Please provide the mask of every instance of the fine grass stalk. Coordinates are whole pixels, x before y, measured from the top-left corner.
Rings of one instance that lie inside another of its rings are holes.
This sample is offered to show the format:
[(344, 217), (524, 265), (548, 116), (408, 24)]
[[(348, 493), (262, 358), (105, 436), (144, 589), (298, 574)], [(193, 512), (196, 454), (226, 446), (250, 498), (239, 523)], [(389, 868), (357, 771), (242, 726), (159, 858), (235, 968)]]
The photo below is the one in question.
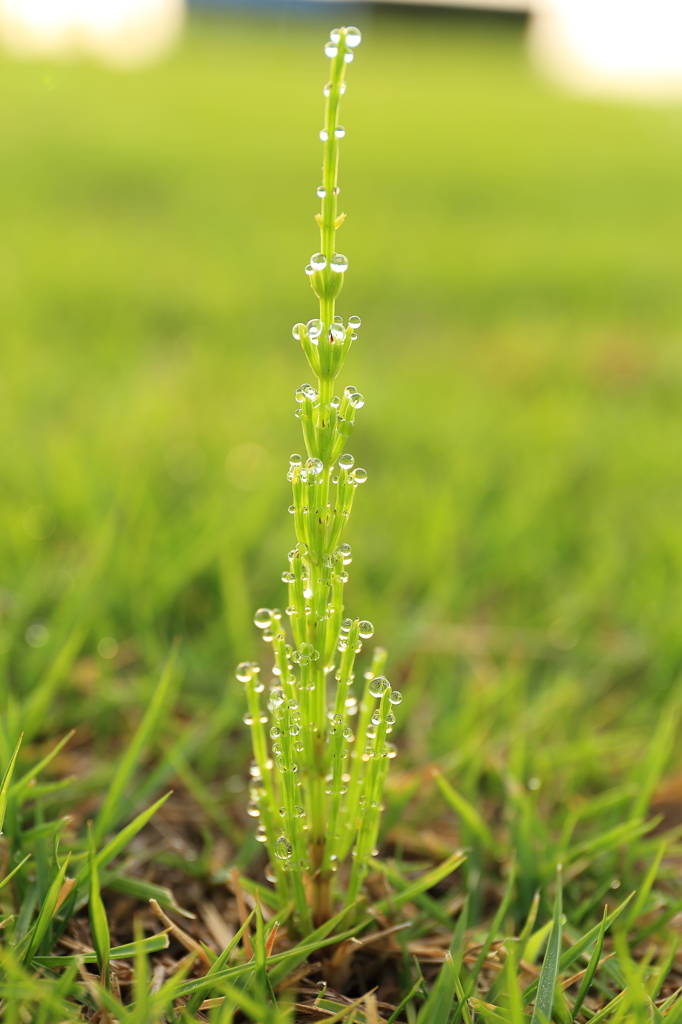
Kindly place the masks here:
[[(237, 678), (245, 684), (253, 749), (250, 813), (259, 819), (258, 838), (266, 844), (271, 861), (268, 873), (282, 899), (293, 903), (295, 924), (304, 935), (331, 917), (343, 887), (346, 908), (356, 902), (376, 849), (384, 784), (389, 762), (396, 752), (388, 740), (395, 719), (392, 708), (402, 700), (383, 675), (386, 653), (376, 648), (359, 697), (354, 694), (355, 658), (374, 631), (370, 622), (344, 614), (344, 590), (352, 557), (351, 547), (343, 538), (356, 491), (368, 476), (345, 448), (365, 399), (353, 385), (338, 393), (335, 384), (361, 323), (356, 315), (345, 321), (335, 310), (348, 266), (347, 257), (336, 250), (336, 234), (346, 216), (338, 210), (338, 174), (340, 147), (345, 131), (339, 121), (340, 102), (346, 88), (345, 72), (362, 37), (356, 27), (334, 29), (324, 51), (331, 60), (330, 79), (324, 89), (325, 115), (320, 137), (323, 144), (322, 182), (316, 191), (322, 206), (316, 218), (320, 231), (320, 247), (305, 269), (319, 304), (319, 315), (293, 327), (293, 337), (301, 344), (316, 382), (296, 389), (296, 415), (301, 423), (306, 454), (290, 456), (288, 477), (293, 493), (292, 513), (296, 537), (282, 579), (288, 589), (286, 613), (291, 635), (286, 634), (280, 609), (259, 608), (254, 619), (264, 641), (272, 645), (274, 665), (267, 698), (259, 664), (247, 661), (238, 665)], [(351, 872), (344, 886), (338, 886), (339, 868), (352, 852)]]

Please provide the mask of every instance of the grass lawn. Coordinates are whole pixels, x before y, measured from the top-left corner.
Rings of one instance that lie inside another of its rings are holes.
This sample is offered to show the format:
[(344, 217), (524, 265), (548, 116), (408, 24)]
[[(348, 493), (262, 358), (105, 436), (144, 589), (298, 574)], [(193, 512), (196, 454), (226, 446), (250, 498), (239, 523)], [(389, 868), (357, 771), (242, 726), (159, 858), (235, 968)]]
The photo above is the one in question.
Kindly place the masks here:
[[(363, 330), (347, 365), (366, 402), (350, 449), (369, 474), (352, 519), (351, 613), (371, 620), (390, 655), (388, 675), (404, 693), (383, 838), (392, 857), (441, 858), (458, 843), (472, 850), (465, 865), (418, 912), (443, 922), (470, 892), (469, 927), (491, 920), (514, 851), (517, 874), (503, 926), (522, 926), (541, 886), (540, 926), (550, 919), (556, 863), (567, 866), (563, 907), (571, 940), (636, 887), (629, 940), (652, 939), (651, 964), (664, 960), (669, 935), (652, 923), (679, 908), (679, 849), (672, 837), (651, 893), (642, 883), (682, 802), (677, 726), (682, 706), (682, 261), (682, 110), (579, 99), (557, 92), (527, 62), (520, 20), (389, 8), (356, 13), (364, 38), (345, 99), (341, 197), (349, 215), (340, 237), (351, 264), (339, 311), (362, 316)], [(0, 765), (6, 764), (23, 730), (20, 776), (72, 728), (76, 733), (47, 769), (35, 797), (12, 801), (13, 856), (24, 850), (34, 857), (0, 898), (26, 931), (55, 868), (41, 824), (69, 815), (60, 846), (83, 850), (84, 822), (95, 814), (154, 691), (175, 636), (182, 639), (170, 686), (133, 759), (110, 826), (119, 827), (173, 785), (178, 791), (161, 813), (166, 847), (130, 862), (130, 874), (176, 888), (195, 907), (192, 886), (224, 885), (229, 867), (261, 869), (244, 791), (250, 751), (234, 663), (257, 655), (253, 609), (285, 602), (280, 576), (293, 537), (285, 461), (301, 445), (293, 398), (305, 365), (289, 327), (317, 314), (303, 268), (315, 246), (324, 33), (338, 14), (262, 13), (192, 14), (181, 49), (159, 66), (123, 75), (85, 64), (0, 63), (0, 423), (4, 440), (0, 457)], [(629, 985), (632, 1013), (650, 1013), (641, 986), (654, 998), (656, 967), (636, 968), (622, 949), (602, 978), (595, 1010)], [(435, 764), (475, 811), (454, 811), (430, 777)], [(651, 807), (665, 816), (651, 835)], [(406, 952), (399, 983), (411, 983)], [(66, 789), (50, 782), (75, 774)]]

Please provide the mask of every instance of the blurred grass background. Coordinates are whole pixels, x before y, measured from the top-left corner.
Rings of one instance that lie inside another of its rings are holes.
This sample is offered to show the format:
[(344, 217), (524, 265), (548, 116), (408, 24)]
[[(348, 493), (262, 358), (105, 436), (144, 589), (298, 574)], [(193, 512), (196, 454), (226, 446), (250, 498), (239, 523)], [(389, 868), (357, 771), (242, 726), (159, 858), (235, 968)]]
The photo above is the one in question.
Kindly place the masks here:
[[(349, 449), (369, 472), (347, 536), (354, 549), (348, 610), (373, 621), (407, 700), (402, 745), (409, 761), (470, 750), (469, 791), (485, 760), (518, 740), (514, 772), (558, 775), (571, 763), (571, 787), (626, 770), (674, 687), (682, 656), (682, 530), (681, 344), (682, 114), (678, 106), (640, 107), (577, 99), (557, 92), (534, 72), (525, 54), (522, 20), (451, 12), (353, 8), (364, 35), (343, 105), (342, 202), (349, 215), (341, 237), (351, 265), (338, 311), (364, 320), (348, 378), (368, 399)], [(183, 44), (170, 60), (144, 71), (121, 75), (87, 64), (0, 63), (0, 339), (2, 662), (6, 746), (22, 726), (38, 739), (72, 726), (101, 753), (115, 749), (144, 705), (173, 637), (183, 636), (181, 712), (211, 720), (212, 739), (190, 754), (207, 780), (227, 761), (242, 772), (248, 753), (234, 662), (257, 654), (253, 609), (286, 601), (279, 578), (292, 537), (285, 459), (301, 445), (292, 392), (307, 376), (289, 327), (316, 314), (303, 268), (315, 248), (325, 32), (350, 14), (281, 12), (193, 12)], [(116, 658), (96, 653), (102, 637), (117, 640)]]

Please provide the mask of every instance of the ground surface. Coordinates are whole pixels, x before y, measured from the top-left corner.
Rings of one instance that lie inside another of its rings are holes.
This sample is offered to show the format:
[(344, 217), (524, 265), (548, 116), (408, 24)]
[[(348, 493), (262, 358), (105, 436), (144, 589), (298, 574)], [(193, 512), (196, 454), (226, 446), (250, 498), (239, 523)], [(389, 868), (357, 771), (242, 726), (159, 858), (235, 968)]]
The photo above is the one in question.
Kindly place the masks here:
[[(561, 95), (537, 76), (526, 60), (520, 21), (382, 10), (365, 16), (363, 45), (352, 68), (343, 117), (348, 130), (342, 156), (343, 246), (351, 262), (340, 310), (364, 319), (349, 378), (367, 397), (351, 450), (369, 472), (352, 523), (351, 612), (372, 619), (404, 696), (393, 796), (386, 814), (388, 847), (435, 859), (457, 842), (477, 839), (444, 805), (424, 768), (436, 761), (495, 831), (504, 858), (514, 846), (522, 866), (515, 915), (522, 920), (537, 885), (550, 881), (557, 857), (596, 832), (645, 815), (662, 771), (674, 780), (656, 796), (672, 824), (679, 819), (675, 735), (681, 643), (682, 266), (680, 262), (682, 134), (681, 110), (589, 102)], [(174, 710), (158, 722), (129, 800), (140, 808), (173, 780), (222, 839), (221, 863), (248, 864), (256, 852), (243, 811), (248, 743), (233, 663), (257, 653), (252, 608), (285, 600), (279, 578), (292, 535), (283, 466), (300, 444), (292, 393), (306, 374), (289, 326), (315, 313), (303, 268), (314, 247), (326, 20), (205, 15), (192, 18), (181, 50), (159, 67), (124, 75), (89, 67), (0, 63), (0, 344), (2, 660), (4, 708), (0, 761), (5, 762), (21, 729), (37, 754), (68, 729), (78, 730), (55, 768), (80, 777), (45, 803), (45, 814), (71, 812), (75, 831), (96, 807), (123, 744), (146, 705), (174, 636), (182, 636)], [(592, 915), (591, 894), (631, 876), (615, 848), (605, 859), (590, 855), (567, 890), (568, 905)], [(485, 916), (499, 884), (497, 863), (483, 841), (467, 874), (477, 917)], [(201, 822), (183, 832), (177, 856), (198, 856)], [(607, 789), (606, 810), (585, 800)], [(648, 864), (655, 841), (637, 850)]]

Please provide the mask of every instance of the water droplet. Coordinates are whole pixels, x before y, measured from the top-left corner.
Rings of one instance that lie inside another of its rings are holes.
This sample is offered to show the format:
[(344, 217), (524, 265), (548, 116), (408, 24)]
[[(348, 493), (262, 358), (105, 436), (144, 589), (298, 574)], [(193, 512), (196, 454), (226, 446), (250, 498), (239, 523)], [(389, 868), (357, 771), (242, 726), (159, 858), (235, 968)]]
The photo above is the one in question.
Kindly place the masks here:
[(386, 722), (388, 726), (395, 724), (396, 718), (395, 720), (395, 715), (391, 712), (390, 711), (386, 718)]
[(298, 341), (302, 340), (306, 335), (306, 330), (305, 325), (301, 323), (296, 323), (292, 329), (292, 334), (294, 339)]
[(395, 705), (399, 705), (402, 701), (402, 695), (398, 690), (393, 690), (389, 696), (389, 700), (391, 704)]
[(300, 729), (298, 725), (292, 724), (289, 728), (289, 737), (296, 738), (300, 733)]
[(340, 408), (340, 398), (337, 396), (333, 396), (331, 400), (330, 399), (330, 404), (331, 408), (336, 409)]
[(346, 63), (350, 63), (354, 60), (354, 55), (352, 51), (351, 52), (347, 51), (344, 55), (344, 62)]
[(252, 677), (252, 667), (250, 662), (243, 662), (238, 664), (235, 674), (237, 680), (244, 683), (249, 682)]
[(268, 882), (275, 883), (277, 879), (275, 872), (271, 864), (267, 863), (264, 869), (264, 876)]
[(330, 335), (330, 343), (340, 343), (344, 341), (345, 337), (345, 330), (339, 325), (335, 324), (331, 326)]
[(361, 321), (360, 317), (356, 316), (351, 316), (348, 321), (348, 325), (355, 330), (361, 326)]
[(250, 726), (253, 724), (254, 720), (251, 714), (247, 712), (241, 717), (245, 725)]
[(267, 608), (259, 608), (255, 614), (254, 619), (254, 624), (260, 629), (264, 630), (270, 626), (272, 615), (272, 610)]
[(294, 583), (296, 578), (294, 573), (285, 571), (282, 574), (281, 578), (283, 582), (288, 583)]
[(319, 137), (321, 141), (326, 142), (329, 138), (327, 129), (322, 129), (319, 133)]
[(298, 701), (292, 698), (288, 701), (287, 706), (288, 710), (293, 711), (298, 710), (299, 706)]
[(299, 819), (305, 817), (305, 812), (304, 808), (298, 805), (295, 805), (294, 810), (294, 817)]
[(273, 633), (271, 628), (268, 627), (263, 629), (262, 634), (262, 639), (266, 642), (272, 642), (273, 638)]
[(336, 253), (332, 257), (330, 263), (330, 269), (337, 273), (344, 273), (348, 268), (348, 261), (346, 256), (342, 254)]
[(312, 319), (307, 323), (308, 332), (311, 337), (319, 337), (323, 329), (323, 322), (319, 319)]
[(325, 255), (319, 252), (310, 257), (310, 263), (315, 271), (321, 271), (325, 269), (327, 265), (327, 259)]
[(324, 86), (323, 90), (323, 94), (325, 98), (327, 98), (331, 95), (332, 85), (332, 84), (333, 83), (329, 82)]
[(274, 708), (278, 708), (284, 703), (285, 697), (283, 691), (280, 689), (273, 689), (271, 692), (271, 701)]
[(310, 657), (314, 651), (314, 647), (311, 643), (307, 642), (303, 642), (299, 649), (301, 656), (306, 657)]
[(334, 134), (335, 138), (340, 139), (344, 137), (346, 133), (345, 128), (338, 124), (334, 130)]
[(352, 474), (352, 479), (355, 484), (363, 484), (367, 479), (367, 471), (362, 468), (356, 468)]
[(343, 737), (348, 741), (353, 741), (354, 737), (353, 731), (350, 727), (346, 726), (343, 731)]
[(257, 779), (261, 779), (261, 773), (260, 768), (256, 761), (251, 761), (249, 768), (249, 772), (252, 778)]
[(294, 505), (290, 505), (287, 510), (289, 514), (295, 514), (296, 510), (295, 506)]
[(349, 453), (344, 453), (339, 457), (338, 461), (338, 465), (340, 469), (349, 470), (353, 468), (354, 462), (354, 457)]
[(277, 857), (282, 860), (286, 860), (290, 858), (292, 853), (292, 847), (285, 835), (281, 835), (276, 839), (274, 846), (274, 852)]
[(306, 467), (309, 471), (315, 475), (318, 475), (323, 472), (324, 466), (323, 462), (320, 459), (316, 458), (309, 458), (306, 463)]
[(294, 744), (294, 750), (299, 753), (303, 751), (304, 749), (304, 745), (303, 741), (299, 740)]
[(358, 631), (361, 638), (366, 639), (371, 638), (374, 632), (374, 628), (372, 623), (366, 620), (359, 621)]
[(340, 626), (340, 630), (345, 633), (348, 633), (352, 627), (353, 623), (353, 619), (347, 618), (341, 622)]
[(378, 709), (373, 712), (372, 716), (371, 721), (374, 726), (378, 726), (381, 722), (381, 715)]
[(349, 402), (351, 406), (355, 409), (359, 409), (363, 407), (365, 403), (364, 396), (358, 392), (356, 392), (349, 397)]
[[(304, 268), (307, 276), (312, 276), (315, 272), (315, 268), (310, 264), (309, 264)], [(315, 343), (315, 339), (310, 338), (312, 342)]]
[(277, 726), (273, 726), (270, 730), (270, 737), (274, 739), (278, 738), (281, 734), (281, 730)]
[(265, 831), (261, 832), (257, 832), (256, 836), (255, 837), (257, 841), (261, 843), (265, 843), (267, 840), (267, 836), (265, 832)]
[(326, 56), (330, 58), (336, 57), (338, 53), (338, 46), (336, 45), (330, 40), (325, 46), (324, 51)]
[(371, 695), (377, 698), (381, 697), (390, 687), (388, 680), (382, 676), (378, 676), (371, 680), (368, 688)]
[(330, 39), (332, 43), (336, 44), (340, 43), (342, 30), (339, 28), (333, 28), (330, 33)]
[(316, 193), (319, 198), (325, 198), (327, 194), (326, 190), (323, 184), (317, 187)]
[(346, 31), (345, 42), (348, 47), (355, 48), (361, 43), (362, 38), (360, 30), (354, 26), (347, 26)]

